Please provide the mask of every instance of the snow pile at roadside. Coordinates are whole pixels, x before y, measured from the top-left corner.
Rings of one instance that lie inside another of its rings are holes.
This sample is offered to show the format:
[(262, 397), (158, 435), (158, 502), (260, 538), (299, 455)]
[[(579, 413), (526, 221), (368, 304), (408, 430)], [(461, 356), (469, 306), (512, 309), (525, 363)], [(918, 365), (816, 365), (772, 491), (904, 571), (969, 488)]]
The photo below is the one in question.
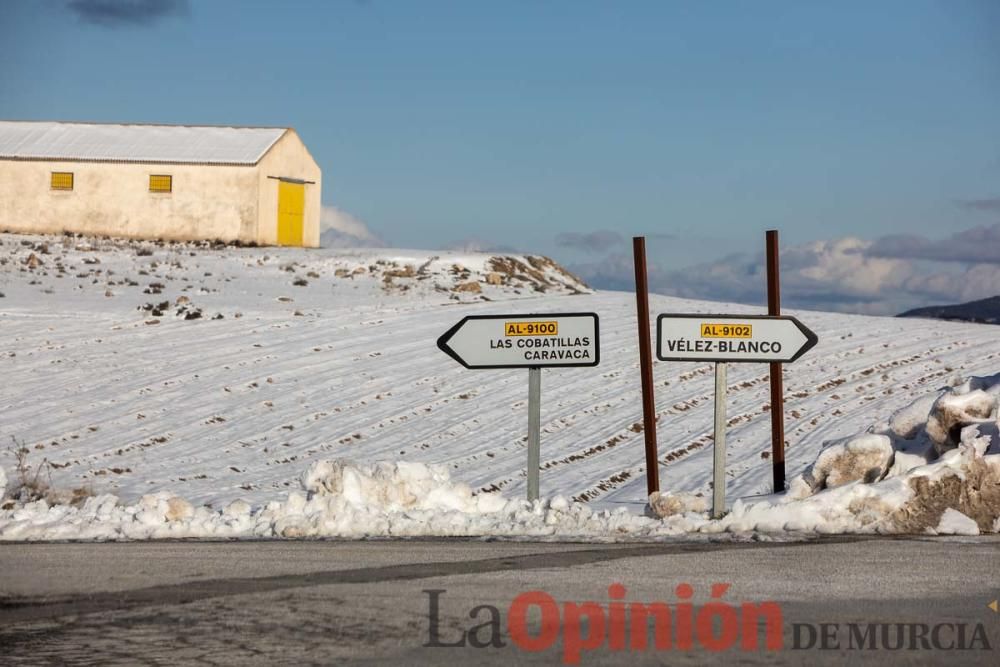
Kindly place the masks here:
[(736, 500), (727, 516), (711, 521), (704, 497), (685, 493), (652, 495), (647, 517), (625, 509), (599, 511), (560, 496), (532, 503), (491, 493), (474, 494), (468, 485), (451, 480), (447, 467), (405, 462), (383, 462), (361, 466), (342, 459), (312, 463), (301, 478), (303, 490), (255, 508), (240, 499), (219, 510), (196, 506), (166, 491), (145, 495), (134, 505), (122, 505), (114, 495), (99, 495), (76, 505), (48, 505), (43, 499), (0, 511), (0, 540), (209, 538), (214, 537), (311, 537), (510, 536), (614, 540), (645, 539), (695, 533), (917, 533), (970, 535), (1000, 531), (1000, 462), (997, 417), (1000, 376), (973, 379), (939, 393), (932, 401), (920, 399), (869, 432), (827, 445), (810, 469), (792, 481), (789, 492), (750, 503)]
[[(753, 503), (735, 502), (729, 514), (720, 520), (699, 524), (700, 532), (762, 532), (975, 534), (1000, 531), (1000, 440), (998, 436), (998, 402), (1000, 375), (971, 379), (938, 393), (932, 400), (922, 398), (894, 414), (888, 423), (870, 428), (868, 432), (828, 444), (808, 471), (792, 480), (788, 493)], [(670, 498), (657, 493), (649, 500), (652, 512), (668, 521), (674, 519)], [(680, 499), (672, 505), (690, 506)]]
[[(920, 456), (907, 457), (905, 466), (893, 468), (882, 481), (867, 483), (862, 478), (814, 493), (807, 479), (808, 475), (796, 478), (787, 494), (751, 504), (736, 500), (730, 513), (720, 520), (699, 527), (702, 532), (730, 531), (837, 533), (940, 533), (975, 534), (1000, 531), (1000, 454), (984, 455), (991, 439), (979, 435), (977, 427), (968, 427), (963, 443), (930, 464)], [(955, 516), (963, 517), (961, 530), (955, 530)], [(969, 526), (977, 527), (973, 533)]]
[(220, 510), (194, 506), (166, 491), (144, 496), (134, 505), (121, 505), (115, 496), (103, 495), (87, 499), (81, 506), (50, 506), (43, 500), (0, 511), (0, 540), (212, 538), (216, 537), (394, 537), (432, 535), (447, 536), (577, 536), (597, 538), (631, 535), (638, 537), (675, 534), (683, 531), (663, 523), (625, 510), (595, 512), (585, 504), (571, 502), (559, 496), (534, 503), (507, 499), (497, 494), (473, 494), (469, 486), (451, 481), (447, 468), (416, 463), (380, 462), (368, 467), (340, 460), (313, 463), (302, 477), (303, 492), (291, 492), (284, 501), (274, 501), (256, 508), (238, 499)]

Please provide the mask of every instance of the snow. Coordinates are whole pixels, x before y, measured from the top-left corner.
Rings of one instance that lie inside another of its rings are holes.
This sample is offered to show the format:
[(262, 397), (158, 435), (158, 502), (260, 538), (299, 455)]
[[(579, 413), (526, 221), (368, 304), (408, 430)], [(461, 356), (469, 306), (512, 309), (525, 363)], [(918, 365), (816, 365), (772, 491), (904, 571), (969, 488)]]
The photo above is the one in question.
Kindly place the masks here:
[(80, 508), (61, 506), (49, 507), (43, 500), (0, 514), (0, 539), (140, 539), (194, 537), (337, 537), (447, 535), (562, 535), (606, 537), (617, 531), (645, 535), (677, 533), (675, 529), (622, 508), (614, 512), (595, 512), (584, 503), (572, 503), (561, 497), (534, 503), (505, 499), (496, 494), (473, 495), (468, 485), (452, 481), (445, 467), (403, 462), (381, 462), (366, 466), (340, 461), (323, 461), (312, 465), (303, 476), (304, 492), (291, 492), (283, 501), (273, 501), (255, 508), (243, 501), (234, 501), (220, 511), (197, 508), (167, 492), (146, 495), (133, 505), (121, 506), (115, 497), (106, 495), (88, 499)]
[(910, 405), (897, 411), (890, 419), (889, 426), (891, 431), (900, 438), (907, 440), (912, 440), (920, 434), (926, 425), (929, 413), (938, 398), (938, 394), (932, 393), (916, 400)]
[(287, 130), (280, 128), (83, 123), (35, 121), (0, 121), (0, 158), (9, 159), (87, 160), (133, 162), (253, 165), (257, 163)]
[[(220, 510), (197, 507), (165, 490), (145, 495), (132, 505), (124, 505), (112, 494), (89, 498), (79, 507), (34, 501), (0, 513), (0, 540), (219, 538), (391, 537), (438, 536), (499, 536), (617, 540), (654, 539), (694, 534), (801, 533), (897, 533), (894, 516), (920, 501), (909, 480), (918, 477), (941, 479), (948, 476), (964, 477), (973, 461), (983, 461), (993, 470), (994, 480), (1000, 480), (1000, 455), (984, 455), (971, 439), (938, 461), (913, 469), (907, 474), (870, 485), (857, 481), (804, 497), (791, 493), (751, 502), (737, 499), (730, 513), (718, 521), (708, 519), (705, 499), (689, 494), (655, 494), (650, 498), (651, 518), (623, 508), (599, 511), (587, 504), (556, 496), (531, 503), (494, 494), (474, 494), (468, 485), (452, 480), (446, 466), (404, 462), (379, 462), (364, 466), (344, 460), (314, 462), (302, 476), (302, 490), (254, 508), (244, 500), (233, 501)], [(926, 533), (976, 535), (981, 531), (976, 521), (953, 508), (946, 508), (935, 527), (925, 526)]]
[[(772, 495), (767, 365), (735, 364), (730, 368), (727, 490), (730, 512), (718, 521), (707, 518), (712, 472), (712, 367), (704, 363), (655, 364), (661, 496), (646, 496), (633, 294), (591, 291), (555, 265), (533, 256), (419, 251), (243, 248), (0, 234), (0, 401), (4, 430), (28, 448), (31, 469), (41, 466), (53, 492), (37, 503), (7, 502), (0, 511), (0, 539), (144, 539), (174, 537), (331, 537), (457, 535), (616, 540), (731, 533), (936, 532), (946, 505), (969, 516), (981, 532), (996, 532), (999, 500), (985, 492), (1000, 469), (995, 402), (1000, 390), (994, 328), (982, 325), (806, 312), (791, 312), (819, 334), (820, 343), (785, 372), (788, 493)], [(542, 502), (525, 500), (526, 372), (465, 370), (434, 347), (436, 338), (466, 314), (595, 311), (601, 316), (602, 363), (597, 368), (545, 370), (542, 398)], [(760, 312), (747, 306), (651, 297), (654, 312)], [(13, 451), (0, 449), (0, 468), (14, 469)], [(944, 431), (952, 442), (938, 457), (935, 436)]]
[(885, 477), (898, 477), (906, 474), (915, 468), (925, 465), (928, 460), (923, 456), (914, 454), (910, 454), (902, 451), (895, 451), (893, 457), (893, 462), (891, 467)]
[(973, 536), (981, 534), (980, 533), (977, 523), (971, 518), (952, 508), (946, 508), (939, 522), (933, 532), (940, 535), (969, 535)]

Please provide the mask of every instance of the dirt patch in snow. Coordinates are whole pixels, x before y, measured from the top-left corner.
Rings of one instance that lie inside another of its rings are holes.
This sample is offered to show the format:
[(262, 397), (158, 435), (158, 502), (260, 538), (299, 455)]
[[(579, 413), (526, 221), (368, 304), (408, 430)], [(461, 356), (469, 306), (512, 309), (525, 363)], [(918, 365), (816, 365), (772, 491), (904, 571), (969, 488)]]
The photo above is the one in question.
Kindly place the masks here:
[(688, 512), (707, 512), (707, 500), (703, 497), (688, 493), (666, 493), (654, 492), (650, 495), (647, 507), (649, 514), (658, 518), (664, 518)]
[(556, 286), (569, 288), (575, 292), (579, 292), (578, 288), (589, 289), (585, 282), (548, 257), (527, 255), (526, 262), (512, 256), (500, 256), (492, 257), (487, 263), (488, 270), (507, 278), (507, 282), (518, 281), (530, 284), (536, 291), (545, 291), (549, 288)]
[(876, 482), (885, 475), (891, 465), (893, 457), (893, 449), (889, 438), (883, 435), (864, 434), (832, 445), (823, 451), (805, 477), (805, 481), (815, 490), (836, 487), (858, 480), (868, 483)]
[(1000, 514), (1000, 466), (992, 465), (982, 459), (975, 459), (968, 464), (964, 479), (957, 473), (947, 475), (937, 480), (922, 476), (912, 478), (909, 483), (915, 497), (892, 515), (891, 521), (896, 531), (908, 533), (922, 533), (938, 525), (945, 510), (950, 508), (958, 511), (974, 520), (982, 533), (990, 533)]

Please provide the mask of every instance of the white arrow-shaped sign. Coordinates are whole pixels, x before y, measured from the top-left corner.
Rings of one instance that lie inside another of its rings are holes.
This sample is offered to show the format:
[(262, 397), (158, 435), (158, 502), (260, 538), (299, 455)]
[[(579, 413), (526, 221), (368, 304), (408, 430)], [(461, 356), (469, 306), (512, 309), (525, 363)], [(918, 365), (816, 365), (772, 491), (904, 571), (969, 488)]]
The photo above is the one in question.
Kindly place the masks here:
[(438, 347), (467, 368), (483, 369), (525, 367), (529, 368), (595, 366), (599, 363), (598, 316), (594, 313), (561, 313), (556, 314), (475, 315), (465, 317), (438, 339)]
[(794, 362), (818, 342), (817, 336), (794, 317), (703, 314), (660, 314), (657, 320), (657, 358), (666, 361), (765, 362)]

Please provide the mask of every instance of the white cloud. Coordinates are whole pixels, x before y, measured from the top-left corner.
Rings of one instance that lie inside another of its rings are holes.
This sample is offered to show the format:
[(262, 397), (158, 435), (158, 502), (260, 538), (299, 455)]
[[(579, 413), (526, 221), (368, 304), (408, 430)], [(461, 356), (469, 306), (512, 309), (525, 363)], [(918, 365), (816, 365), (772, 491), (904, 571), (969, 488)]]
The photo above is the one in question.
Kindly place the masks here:
[[(781, 256), (782, 301), (784, 306), (844, 312), (891, 315), (916, 307), (959, 303), (1000, 294), (1000, 264), (963, 261), (956, 258), (980, 257), (996, 246), (996, 235), (977, 229), (937, 241), (920, 238), (918, 253), (908, 256), (901, 252), (890, 255), (885, 249), (899, 237), (888, 237), (874, 241), (850, 237), (818, 241), (782, 249)], [(741, 253), (678, 271), (665, 271), (662, 267), (650, 266), (649, 282), (651, 291), (688, 298), (757, 304), (766, 303), (766, 279), (763, 253)], [(633, 268), (630, 256), (617, 253), (600, 262), (569, 266), (594, 287), (609, 289), (631, 289)], [(979, 242), (975, 252), (967, 252), (973, 238)]]
[(321, 236), (321, 246), (326, 247), (386, 247), (386, 242), (376, 234), (363, 222), (349, 213), (330, 205), (322, 206), (320, 222)]
[(937, 240), (915, 235), (894, 235), (880, 238), (867, 250), (868, 254), (886, 257), (895, 257), (909, 259), (923, 259), (941, 262), (976, 263), (1000, 263), (1000, 223), (987, 226), (980, 226), (954, 233), (944, 239)]

